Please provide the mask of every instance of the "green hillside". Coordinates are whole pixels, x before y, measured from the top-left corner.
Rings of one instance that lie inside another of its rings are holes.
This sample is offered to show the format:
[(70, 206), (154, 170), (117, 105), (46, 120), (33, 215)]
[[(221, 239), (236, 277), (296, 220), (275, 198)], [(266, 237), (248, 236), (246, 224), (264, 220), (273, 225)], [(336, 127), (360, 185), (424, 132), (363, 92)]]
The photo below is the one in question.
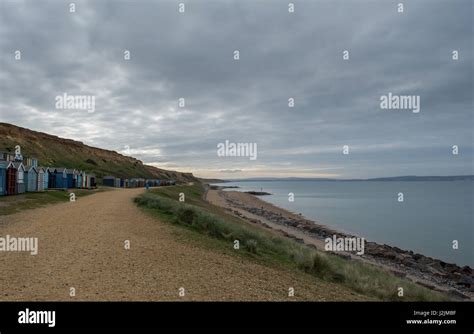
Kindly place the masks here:
[(24, 157), (34, 157), (38, 159), (39, 165), (80, 169), (89, 172), (95, 173), (99, 179), (106, 175), (111, 175), (124, 178), (131, 178), (135, 177), (148, 178), (173, 179), (180, 183), (197, 181), (191, 173), (182, 173), (174, 171), (163, 170), (152, 166), (145, 165), (139, 160), (132, 157), (122, 155), (114, 151), (100, 149), (85, 145), (80, 142), (26, 129), (5, 123), (0, 123), (0, 151), (13, 152), (16, 145), (20, 145), (22, 153)]

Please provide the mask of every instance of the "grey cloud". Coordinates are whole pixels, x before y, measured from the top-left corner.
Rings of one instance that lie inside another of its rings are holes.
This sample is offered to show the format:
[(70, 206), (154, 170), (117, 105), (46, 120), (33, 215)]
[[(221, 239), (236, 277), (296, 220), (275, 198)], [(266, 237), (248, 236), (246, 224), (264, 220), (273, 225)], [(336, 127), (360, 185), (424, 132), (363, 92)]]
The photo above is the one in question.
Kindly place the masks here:
[[(399, 14), (393, 1), (296, 1), (296, 14), (287, 14), (287, 1), (224, 1), (210, 0), (186, 3), (186, 14), (178, 14), (176, 2), (76, 1), (77, 13), (69, 14), (66, 2), (52, 0), (15, 2), (0, 0), (0, 120), (42, 131), (83, 141), (89, 144), (120, 151), (127, 144), (134, 155), (146, 162), (208, 176), (222, 177), (224, 171), (240, 170), (239, 176), (301, 174), (312, 176), (328, 173), (342, 177), (364, 177), (409, 174), (425, 175), (472, 174), (472, 18), (470, 0), (444, 1), (422, 0), (405, 4), (405, 13)], [(421, 96), (421, 113), (380, 110), (379, 97), (389, 92)], [(54, 96), (64, 93), (96, 95), (96, 113), (54, 109)], [(226, 140), (258, 143), (258, 159), (218, 158), (215, 145)], [(463, 154), (454, 158), (446, 153), (453, 144), (461, 145)], [(353, 148), (349, 159), (341, 154), (342, 144)], [(460, 61), (450, 60), (452, 50), (460, 50)], [(13, 50), (22, 50), (22, 61), (13, 60)], [(241, 52), (240, 62), (233, 61), (232, 52), (237, 49)], [(350, 61), (342, 61), (342, 50), (350, 50)], [(123, 60), (123, 50), (131, 50), (131, 61)], [(186, 108), (178, 108), (179, 97), (186, 98)], [(295, 97), (296, 107), (288, 108), (288, 97)]]

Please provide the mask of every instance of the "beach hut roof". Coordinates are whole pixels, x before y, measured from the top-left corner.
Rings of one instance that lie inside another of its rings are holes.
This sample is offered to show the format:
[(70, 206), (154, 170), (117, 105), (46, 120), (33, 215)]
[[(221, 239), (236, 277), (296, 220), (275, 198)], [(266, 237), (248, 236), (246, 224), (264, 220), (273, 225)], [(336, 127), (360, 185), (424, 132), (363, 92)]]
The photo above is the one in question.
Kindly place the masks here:
[(66, 173), (69, 174), (74, 174), (76, 170), (74, 169), (66, 169)]
[(113, 176), (104, 176), (103, 179), (115, 179), (115, 177)]
[(6, 169), (13, 165), (14, 164), (10, 161), (0, 161), (0, 168), (5, 169)]
[(41, 167), (36, 167), (38, 173), (44, 172), (43, 173), (45, 172), (45, 168)]
[(25, 166), (25, 171), (29, 171), (28, 172), (32, 170), (35, 170), (33, 171), (37, 172), (36, 166), (35, 168), (33, 165), (25, 165), (24, 168)]
[(47, 172), (51, 170), (51, 168), (50, 167), (46, 167), (40, 166), (41, 167), (37, 167), (43, 169), (45, 173), (46, 172)]
[(54, 168), (56, 172), (61, 173), (65, 172), (67, 169), (65, 168)]
[(24, 170), (23, 171), (25, 170), (24, 165), (20, 162), (12, 162), (12, 166), (13, 165), (15, 169), (19, 170), (20, 168)]

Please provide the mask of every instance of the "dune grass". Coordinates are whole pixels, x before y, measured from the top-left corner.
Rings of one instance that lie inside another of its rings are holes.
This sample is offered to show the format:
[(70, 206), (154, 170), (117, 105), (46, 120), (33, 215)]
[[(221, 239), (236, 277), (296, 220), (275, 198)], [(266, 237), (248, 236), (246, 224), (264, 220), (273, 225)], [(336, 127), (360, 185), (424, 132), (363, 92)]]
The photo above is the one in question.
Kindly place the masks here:
[[(343, 285), (371, 299), (391, 301), (433, 301), (450, 300), (447, 296), (420, 286), (402, 278), (397, 277), (390, 273), (375, 266), (354, 260), (346, 259), (320, 251), (286, 238), (275, 235), (258, 227), (252, 226), (243, 221), (231, 218), (220, 210), (202, 199), (203, 190), (201, 184), (192, 186), (179, 186), (152, 190), (134, 199), (138, 205), (159, 215), (163, 219), (201, 234), (228, 244), (234, 244), (238, 239), (242, 252), (233, 252), (255, 258), (265, 263), (277, 263), (309, 274), (323, 280)], [(179, 193), (185, 193), (186, 204), (178, 201)], [(403, 288), (403, 297), (398, 296), (399, 288)]]

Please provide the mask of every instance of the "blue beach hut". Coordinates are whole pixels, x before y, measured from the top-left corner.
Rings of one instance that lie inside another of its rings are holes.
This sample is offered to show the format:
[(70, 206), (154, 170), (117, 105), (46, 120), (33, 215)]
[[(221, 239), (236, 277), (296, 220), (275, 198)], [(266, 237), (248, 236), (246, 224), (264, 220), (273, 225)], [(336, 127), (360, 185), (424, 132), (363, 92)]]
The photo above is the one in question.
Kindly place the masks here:
[(67, 179), (66, 168), (55, 168), (54, 171), (55, 188), (67, 188)]
[(35, 167), (31, 165), (27, 165), (26, 167), (25, 165), (25, 190), (28, 192), (36, 192), (37, 190), (38, 173), (36, 168)]
[(76, 186), (77, 175), (75, 169), (66, 169), (67, 183), (67, 188), (75, 188)]
[(12, 163), (9, 161), (0, 161), (0, 196), (8, 195), (7, 194), (7, 181), (8, 169), (12, 167)]
[(81, 171), (77, 171), (76, 174), (76, 188), (82, 188), (83, 186), (83, 172)]
[[(38, 190), (47, 190), (49, 187), (50, 172), (50, 168), (48, 167), (38, 167), (43, 170), (44, 173), (42, 181), (43, 181), (43, 185), (42, 186), (38, 185)], [(40, 182), (40, 178), (38, 178), (38, 182)]]

